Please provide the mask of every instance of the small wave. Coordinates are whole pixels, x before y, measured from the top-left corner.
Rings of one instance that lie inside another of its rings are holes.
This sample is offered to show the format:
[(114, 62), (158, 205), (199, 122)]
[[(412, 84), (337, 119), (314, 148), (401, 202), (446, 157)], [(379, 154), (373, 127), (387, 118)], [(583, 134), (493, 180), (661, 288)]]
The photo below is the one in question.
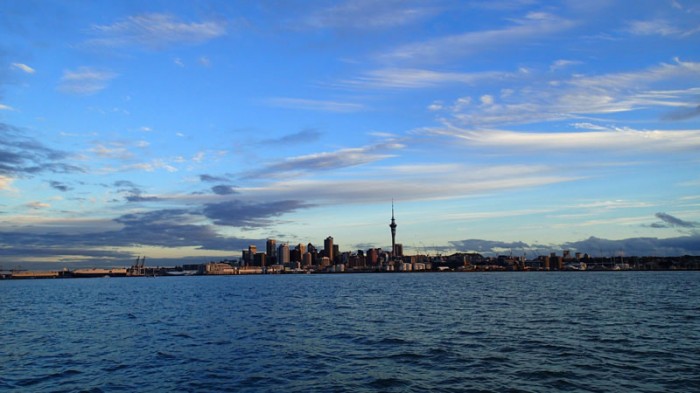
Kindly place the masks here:
[(43, 376), (21, 380), (17, 382), (17, 386), (27, 387), (42, 383), (52, 383), (59, 379), (76, 375), (83, 373), (80, 370), (69, 369), (64, 371)]
[(382, 390), (386, 389), (407, 387), (411, 384), (410, 381), (392, 377), (387, 378), (376, 378), (372, 381), (368, 383), (369, 387), (373, 389), (377, 389)]

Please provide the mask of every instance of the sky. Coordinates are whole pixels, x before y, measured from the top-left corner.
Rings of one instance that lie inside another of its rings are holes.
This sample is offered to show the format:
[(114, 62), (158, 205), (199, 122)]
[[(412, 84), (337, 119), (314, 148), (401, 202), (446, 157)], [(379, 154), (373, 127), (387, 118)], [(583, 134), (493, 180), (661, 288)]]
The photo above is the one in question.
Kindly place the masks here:
[(408, 253), (472, 252), (534, 256), (567, 250), (598, 256), (639, 255), (661, 256), (700, 255), (700, 2), (686, 0), (606, 1), (390, 1), (44, 1), (6, 0), (0, 3), (0, 268), (129, 265), (140, 254), (163, 266), (235, 258), (252, 243), (264, 250), (265, 239), (321, 246), (328, 235), (345, 251), (381, 247), (389, 250), (392, 199), (397, 226), (397, 240)]

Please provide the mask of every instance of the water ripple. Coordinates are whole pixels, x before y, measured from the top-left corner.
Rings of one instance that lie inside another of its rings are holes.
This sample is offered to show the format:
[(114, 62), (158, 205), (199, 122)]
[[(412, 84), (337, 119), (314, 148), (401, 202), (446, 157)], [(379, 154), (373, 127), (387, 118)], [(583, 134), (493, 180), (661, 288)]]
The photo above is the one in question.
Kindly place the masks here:
[(3, 341), (0, 350), (0, 390), (45, 392), (274, 391), (297, 392), (459, 392), (470, 391), (537, 392), (566, 390), (600, 392), (624, 390), (646, 392), (698, 390), (700, 380), (700, 285), (700, 272), (598, 273), (399, 274), (299, 276), (187, 277), (152, 280), (126, 279), (0, 281)]

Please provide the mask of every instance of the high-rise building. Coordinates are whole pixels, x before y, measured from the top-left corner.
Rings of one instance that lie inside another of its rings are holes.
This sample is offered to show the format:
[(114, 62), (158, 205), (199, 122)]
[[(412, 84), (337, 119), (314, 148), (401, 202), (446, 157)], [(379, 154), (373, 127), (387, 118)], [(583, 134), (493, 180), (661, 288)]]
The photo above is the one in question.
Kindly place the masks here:
[(397, 224), (395, 223), (394, 212), (394, 204), (392, 199), (392, 214), (390, 226), (391, 231), (392, 243), (391, 256), (393, 257), (397, 256), (396, 249), (395, 236), (396, 238), (396, 230)]
[(247, 265), (252, 266), (254, 262), (254, 257), (257, 252), (257, 247), (254, 245), (249, 245), (248, 252), (248, 258), (246, 261)]
[(306, 253), (306, 245), (302, 243), (299, 243), (296, 247), (297, 249), (300, 253), (302, 255)]
[(396, 243), (394, 247), (394, 253), (396, 257), (402, 257), (403, 255), (403, 245), (399, 243)]
[(267, 239), (266, 246), (267, 261), (271, 264), (273, 264), (277, 262), (277, 252), (276, 243), (275, 239)]
[(285, 264), (290, 262), (290, 252), (289, 247), (287, 243), (286, 243), (279, 245), (278, 252), (278, 259), (277, 263), (281, 264)]
[(325, 239), (324, 244), (324, 248), (325, 256), (329, 258), (330, 261), (333, 261), (334, 256), (333, 249), (333, 238), (330, 236)]

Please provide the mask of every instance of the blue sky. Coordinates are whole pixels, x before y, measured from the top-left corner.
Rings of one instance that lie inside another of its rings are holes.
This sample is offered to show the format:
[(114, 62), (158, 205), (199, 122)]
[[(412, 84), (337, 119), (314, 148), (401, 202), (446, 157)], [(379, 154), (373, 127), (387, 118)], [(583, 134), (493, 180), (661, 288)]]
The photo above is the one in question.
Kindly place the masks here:
[(410, 253), (467, 251), (534, 255), (567, 249), (598, 255), (700, 255), (700, 5), (693, 1), (487, 1), (151, 1), (8, 1), (0, 4), (0, 262), (6, 268), (40, 262), (125, 265), (140, 254), (164, 263), (240, 256), (241, 249), (271, 237), (280, 242), (320, 244), (330, 234), (343, 250), (388, 246), (391, 200), (395, 200), (398, 239)]

